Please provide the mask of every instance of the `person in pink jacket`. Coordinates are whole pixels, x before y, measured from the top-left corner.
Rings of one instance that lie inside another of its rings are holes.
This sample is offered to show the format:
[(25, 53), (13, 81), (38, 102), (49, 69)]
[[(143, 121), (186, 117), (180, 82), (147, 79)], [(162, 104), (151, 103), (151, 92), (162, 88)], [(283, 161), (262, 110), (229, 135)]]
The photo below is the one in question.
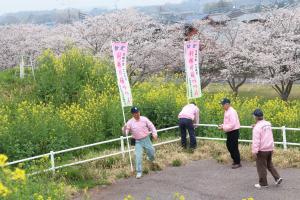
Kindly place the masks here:
[(133, 107), (131, 108), (132, 118), (124, 125), (123, 130), (127, 136), (130, 133), (128, 132), (132, 133), (132, 136), (135, 140), (135, 144), (136, 166), (136, 173), (137, 171), (136, 178), (139, 178), (138, 179), (142, 177), (142, 171), (143, 151), (145, 148), (147, 155), (147, 159), (151, 162), (153, 166), (158, 166), (156, 165), (158, 164), (154, 163), (155, 155), (155, 150), (150, 139), (150, 135), (152, 135), (153, 139), (156, 140), (158, 139), (157, 131), (153, 123), (146, 117), (140, 115), (140, 111), (137, 107)]
[(224, 98), (221, 102), (222, 105), (225, 111), (224, 116), (223, 124), (219, 125), (219, 129), (224, 131), (226, 133), (227, 137), (226, 145), (228, 150), (230, 153), (231, 157), (233, 160), (232, 169), (236, 169), (242, 166), (240, 160), (240, 154), (238, 146), (238, 141), (240, 133), (239, 134), (240, 124), (238, 115), (236, 111), (230, 104), (230, 100), (226, 98)]
[(274, 148), (274, 142), (272, 130), (271, 125), (271, 123), (263, 119), (263, 113), (260, 109), (256, 109), (253, 113), (254, 117), (255, 117), (256, 123), (253, 127), (252, 142), (252, 152), (253, 156), (256, 160), (257, 171), (258, 173), (259, 179), (259, 183), (254, 185), (257, 188), (268, 187), (267, 176), (267, 168), (275, 179), (275, 184), (278, 185), (282, 182), (283, 179), (280, 176), (277, 171), (274, 167), (272, 161), (272, 156)]
[(190, 138), (190, 147), (193, 151), (197, 146), (197, 143), (195, 133), (195, 129), (197, 124), (199, 124), (199, 109), (194, 102), (189, 104), (185, 105), (181, 111), (178, 116), (179, 121), (179, 125), (181, 134), (181, 143), (182, 147), (186, 149), (187, 147), (186, 135), (186, 131), (188, 130)]

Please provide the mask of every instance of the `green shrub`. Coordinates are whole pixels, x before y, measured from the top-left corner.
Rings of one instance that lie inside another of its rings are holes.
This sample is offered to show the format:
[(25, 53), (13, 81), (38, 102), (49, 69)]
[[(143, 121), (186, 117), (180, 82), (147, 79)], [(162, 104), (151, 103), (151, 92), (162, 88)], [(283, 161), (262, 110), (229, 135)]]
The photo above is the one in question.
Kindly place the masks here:
[(178, 159), (176, 159), (172, 161), (172, 166), (174, 167), (178, 167), (182, 165), (182, 161)]

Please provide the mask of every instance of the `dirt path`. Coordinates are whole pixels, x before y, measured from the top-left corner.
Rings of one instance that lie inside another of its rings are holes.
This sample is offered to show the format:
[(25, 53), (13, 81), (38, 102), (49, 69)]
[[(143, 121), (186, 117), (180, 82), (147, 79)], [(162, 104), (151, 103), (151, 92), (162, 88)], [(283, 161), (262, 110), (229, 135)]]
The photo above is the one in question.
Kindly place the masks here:
[[(202, 160), (198, 161), (194, 161), (185, 166), (179, 167), (171, 167), (159, 172), (153, 172), (138, 180), (133, 177), (128, 179), (120, 180), (115, 184), (105, 188), (101, 187), (95, 188), (89, 191), (90, 200), (123, 200), (125, 195), (131, 194), (137, 200), (146, 200), (146, 197), (150, 197), (153, 200), (173, 200), (173, 196), (175, 192), (179, 192), (185, 196), (185, 200), (241, 200), (244, 198), (252, 197), (256, 200), (296, 200), (300, 199), (300, 169), (278, 169), (284, 180), (281, 186), (277, 187), (274, 184), (270, 174), (268, 176), (270, 187), (266, 189), (260, 190), (255, 189), (253, 185), (257, 182), (257, 176), (256, 169), (253, 163), (244, 163), (242, 168), (233, 170), (228, 166), (220, 164), (212, 160)], [(82, 197), (77, 197), (76, 200), (82, 199)]]

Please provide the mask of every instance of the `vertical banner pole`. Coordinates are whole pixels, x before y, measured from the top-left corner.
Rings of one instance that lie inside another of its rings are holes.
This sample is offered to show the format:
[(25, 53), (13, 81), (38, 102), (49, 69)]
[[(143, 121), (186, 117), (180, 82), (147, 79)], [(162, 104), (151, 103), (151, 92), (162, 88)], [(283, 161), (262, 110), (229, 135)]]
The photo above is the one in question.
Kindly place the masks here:
[[(128, 106), (132, 106), (132, 96), (129, 82), (126, 69), (126, 58), (128, 50), (128, 43), (126, 42), (112, 42), (112, 49), (114, 58), (114, 62), (116, 70), (118, 86), (120, 95), (121, 104), (124, 123), (125, 126), (126, 122), (126, 119), (124, 109), (124, 107)], [(130, 165), (131, 172), (133, 172), (133, 166), (132, 162), (130, 145), (129, 140), (128, 134), (126, 134), (127, 146), (129, 155)]]
[(122, 108), (123, 118), (124, 124), (126, 124), (126, 119), (125, 115), (124, 108), (121, 104)]
[[(131, 172), (133, 172), (133, 166), (131, 154), (131, 150), (129, 140), (128, 134), (126, 133), (127, 146), (129, 155), (130, 165)], [(125, 115), (124, 108), (122, 105), (122, 110), (123, 114), (124, 124), (126, 124), (126, 120)]]
[(121, 146), (122, 158), (124, 159), (125, 158), (125, 154), (124, 141), (124, 137), (122, 136), (120, 136), (121, 142)]
[[(189, 93), (188, 82), (187, 69), (185, 70), (186, 72), (186, 92), (187, 104), (189, 104)], [(186, 56), (186, 45), (184, 45), (184, 58)], [(186, 62), (186, 58), (183, 59), (185, 59), (185, 69), (187, 65)]]
[(186, 75), (186, 92), (187, 102), (189, 105), (189, 93), (188, 82), (188, 78)]

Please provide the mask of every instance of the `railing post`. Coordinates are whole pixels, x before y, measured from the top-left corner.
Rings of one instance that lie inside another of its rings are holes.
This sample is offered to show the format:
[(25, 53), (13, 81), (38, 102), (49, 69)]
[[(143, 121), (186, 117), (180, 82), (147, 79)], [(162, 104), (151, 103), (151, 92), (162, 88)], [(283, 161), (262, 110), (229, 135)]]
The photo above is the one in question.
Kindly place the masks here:
[(287, 150), (287, 145), (286, 132), (286, 127), (284, 126), (282, 126), (282, 130), (283, 144), (284, 150)]
[(125, 152), (124, 141), (124, 137), (122, 136), (120, 137), (121, 141), (121, 149), (123, 160), (125, 157)]
[(50, 151), (51, 166), (51, 169), (54, 176), (55, 173), (55, 166), (54, 153), (53, 151)]

